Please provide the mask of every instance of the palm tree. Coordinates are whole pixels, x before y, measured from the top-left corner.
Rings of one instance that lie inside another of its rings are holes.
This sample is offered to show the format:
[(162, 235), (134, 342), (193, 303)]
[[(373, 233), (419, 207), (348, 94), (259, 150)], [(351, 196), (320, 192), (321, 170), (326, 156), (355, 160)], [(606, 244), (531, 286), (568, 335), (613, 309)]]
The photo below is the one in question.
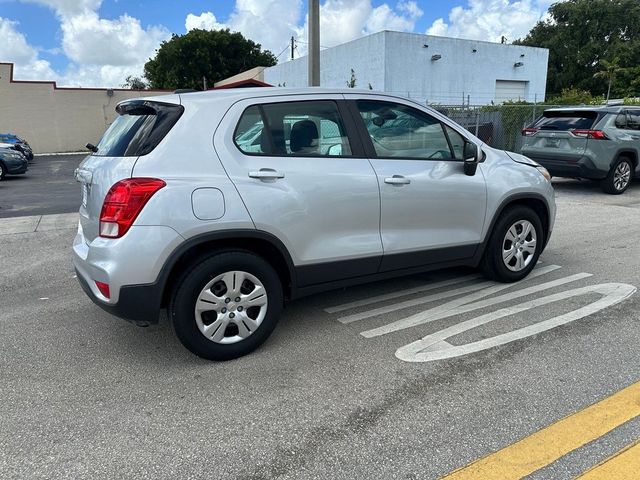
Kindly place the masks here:
[(610, 96), (611, 88), (616, 76), (616, 74), (626, 69), (619, 66), (620, 61), (619, 57), (614, 57), (610, 62), (604, 59), (598, 60), (603, 69), (595, 74), (594, 73), (594, 78), (602, 78), (607, 79), (608, 83), (608, 88), (607, 92), (606, 101), (608, 102)]

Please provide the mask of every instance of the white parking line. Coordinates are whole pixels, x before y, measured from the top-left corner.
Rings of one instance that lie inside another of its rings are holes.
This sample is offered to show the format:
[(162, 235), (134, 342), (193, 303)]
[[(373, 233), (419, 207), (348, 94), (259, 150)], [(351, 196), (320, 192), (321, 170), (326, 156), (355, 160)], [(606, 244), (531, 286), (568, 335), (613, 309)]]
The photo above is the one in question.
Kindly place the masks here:
[(479, 290), (496, 284), (490, 281), (486, 281), (480, 283), (469, 285), (452, 290), (433, 294), (413, 299), (408, 300), (398, 303), (381, 307), (363, 312), (353, 314), (339, 318), (338, 321), (344, 324), (351, 323), (398, 310), (428, 303), (435, 301), (452, 297)]
[(392, 299), (432, 290), (453, 285), (464, 283), (471, 280), (475, 280), (481, 278), (480, 274), (475, 274), (455, 278), (404, 290), (389, 293), (367, 298), (360, 300), (347, 303), (324, 309), (325, 312), (330, 313), (336, 313), (342, 311), (359, 307)]
[[(463, 306), (442, 311), (442, 307), (436, 307), (413, 315), (408, 317), (377, 328), (361, 332), (361, 335), (367, 338), (375, 337), (439, 320), (445, 318), (520, 298), (548, 289), (593, 276), (585, 272), (573, 275), (520, 290), (482, 301), (477, 301), (467, 305), (465, 299), (460, 299)], [(485, 296), (491, 294), (492, 287), (485, 290)]]
[[(608, 283), (589, 286), (562, 292), (526, 302), (516, 306), (504, 308), (449, 327), (434, 333), (398, 349), (395, 354), (398, 359), (408, 362), (425, 362), (446, 359), (477, 352), (505, 344), (537, 334), (588, 316), (620, 302), (628, 298), (635, 293), (636, 289), (633, 285), (614, 283)], [(598, 292), (604, 297), (583, 307), (538, 323), (509, 332), (475, 342), (457, 346), (452, 345), (444, 340), (456, 335), (501, 318), (524, 312), (533, 308), (574, 297), (585, 295)]]
[[(346, 324), (402, 309), (445, 299), (480, 290), (485, 293), (465, 297), (435, 308), (448, 307), (447, 310), (454, 307), (450, 306), (455, 302), (455, 306), (462, 305), (497, 292), (514, 286), (514, 284), (507, 284), (490, 281), (485, 281), (456, 289), (413, 299), (408, 300), (403, 302), (349, 315), (338, 319), (339, 322)], [(537, 268), (523, 281), (525, 281), (561, 268), (560, 266), (553, 265)], [(377, 297), (372, 297), (373, 303)]]

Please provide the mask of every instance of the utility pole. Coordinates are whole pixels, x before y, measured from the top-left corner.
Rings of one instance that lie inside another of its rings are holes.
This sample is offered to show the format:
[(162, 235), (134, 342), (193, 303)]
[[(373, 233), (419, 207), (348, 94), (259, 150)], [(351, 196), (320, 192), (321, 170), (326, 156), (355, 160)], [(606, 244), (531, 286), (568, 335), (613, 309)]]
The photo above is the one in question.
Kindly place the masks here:
[(294, 60), (294, 55), (295, 43), (294, 36), (292, 36), (291, 39), (291, 60)]
[(320, 32), (319, 9), (319, 0), (309, 0), (308, 6), (309, 24), (309, 46), (308, 69), (308, 76), (309, 86), (320, 86)]

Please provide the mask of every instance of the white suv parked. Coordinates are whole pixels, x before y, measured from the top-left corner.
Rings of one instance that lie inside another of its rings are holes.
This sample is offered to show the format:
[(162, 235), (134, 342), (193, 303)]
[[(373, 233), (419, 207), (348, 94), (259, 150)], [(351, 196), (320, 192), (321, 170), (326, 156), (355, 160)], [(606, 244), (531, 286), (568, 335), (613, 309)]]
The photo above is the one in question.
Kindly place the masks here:
[(239, 357), (258, 347), (273, 330), (285, 301), (325, 290), (452, 266), (480, 266), (489, 277), (506, 283), (522, 279), (532, 270), (551, 233), (555, 216), (554, 194), (547, 171), (526, 157), (493, 149), (441, 114), (409, 100), (383, 94), (346, 90), (257, 88), (183, 94), (125, 101), (117, 106), (118, 117), (76, 172), (83, 193), (79, 227), (73, 249), (78, 279), (89, 297), (103, 309), (141, 325), (157, 322), (160, 309), (166, 307), (181, 343), (200, 357), (219, 360)]

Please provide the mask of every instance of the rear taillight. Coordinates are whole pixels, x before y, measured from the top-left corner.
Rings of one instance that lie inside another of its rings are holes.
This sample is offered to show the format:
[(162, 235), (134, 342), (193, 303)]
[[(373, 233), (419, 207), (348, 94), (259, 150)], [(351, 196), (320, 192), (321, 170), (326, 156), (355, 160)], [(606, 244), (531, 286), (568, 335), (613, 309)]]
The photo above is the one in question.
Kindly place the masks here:
[(590, 139), (605, 140), (609, 139), (605, 133), (601, 130), (579, 129), (575, 129), (570, 131), (572, 135), (577, 137)]
[(95, 283), (97, 287), (100, 292), (105, 298), (110, 299), (110, 289), (108, 284), (102, 282), (96, 281), (95, 282)]
[(521, 131), (522, 136), (531, 136), (535, 135), (538, 131), (538, 129), (536, 128), (523, 128)]
[(142, 209), (148, 201), (155, 193), (166, 185), (163, 180), (152, 178), (133, 178), (120, 181), (113, 185), (105, 197), (100, 216), (99, 235), (106, 238), (120, 238), (127, 232)]

